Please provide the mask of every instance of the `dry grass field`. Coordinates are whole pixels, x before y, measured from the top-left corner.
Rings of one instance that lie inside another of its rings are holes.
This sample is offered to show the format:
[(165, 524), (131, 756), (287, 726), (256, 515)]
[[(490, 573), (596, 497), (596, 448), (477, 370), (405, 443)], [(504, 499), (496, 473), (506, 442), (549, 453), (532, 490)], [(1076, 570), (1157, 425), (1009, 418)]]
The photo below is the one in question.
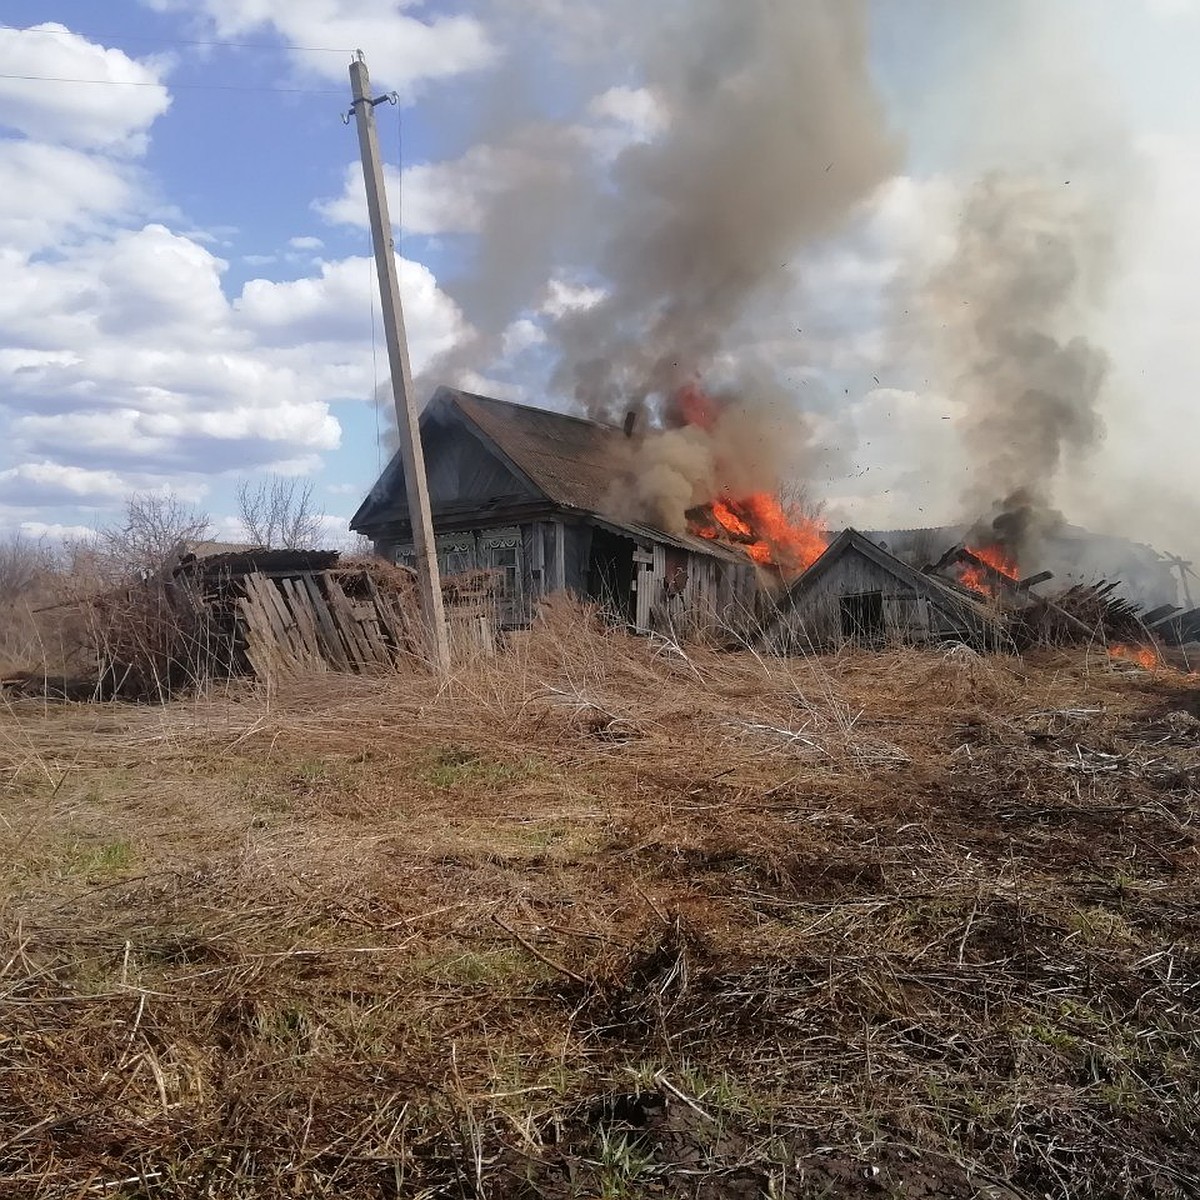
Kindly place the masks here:
[(1200, 895), (1197, 891), (1200, 684), (1079, 651), (1029, 661), (904, 650), (779, 661), (624, 637), (562, 612), (496, 658), (464, 669), (443, 689), (418, 674), (377, 679), (330, 676), (146, 707), (17, 701), (0, 717), (0, 1195), (25, 1198), (476, 1197), (510, 1198), (1063, 1197), (1200, 1195)]

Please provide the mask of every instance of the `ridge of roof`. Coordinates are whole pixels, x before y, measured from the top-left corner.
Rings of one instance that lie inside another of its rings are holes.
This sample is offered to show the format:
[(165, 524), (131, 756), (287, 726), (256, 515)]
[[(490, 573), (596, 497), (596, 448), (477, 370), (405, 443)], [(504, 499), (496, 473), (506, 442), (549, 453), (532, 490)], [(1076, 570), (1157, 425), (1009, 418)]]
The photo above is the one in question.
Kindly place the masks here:
[(540, 416), (545, 416), (582, 425), (623, 434), (622, 427), (614, 423), (600, 421), (580, 415), (538, 405), (502, 399), (447, 386), (442, 386), (437, 389), (431, 402), (441, 396), (447, 396), (455, 400), (462, 399), (479, 403), (504, 411), (515, 410)]

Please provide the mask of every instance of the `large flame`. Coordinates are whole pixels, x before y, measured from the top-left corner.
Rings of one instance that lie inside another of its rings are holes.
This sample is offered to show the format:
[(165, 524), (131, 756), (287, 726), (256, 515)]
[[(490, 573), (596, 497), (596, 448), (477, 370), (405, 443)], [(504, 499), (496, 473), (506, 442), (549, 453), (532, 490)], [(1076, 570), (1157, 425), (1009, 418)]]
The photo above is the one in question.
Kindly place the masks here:
[(981, 566), (971, 563), (960, 563), (958, 574), (959, 581), (967, 587), (986, 596), (993, 597), (998, 593), (997, 580), (986, 568), (1015, 582), (1020, 578), (1016, 559), (1001, 546), (997, 545), (965, 547), (968, 553), (986, 566)]
[[(735, 497), (728, 494), (714, 498), (691, 517), (691, 532), (704, 538), (729, 542), (740, 546), (752, 560), (762, 566), (773, 567), (789, 577), (799, 574), (819, 558), (829, 544), (826, 530), (818, 521), (786, 511), (778, 496), (765, 490)], [(718, 404), (695, 382), (683, 386), (672, 397), (673, 414), (682, 424), (712, 431), (719, 415)]]
[(778, 568), (786, 576), (799, 574), (819, 558), (829, 544), (827, 534), (820, 524), (807, 518), (789, 516), (776, 496), (767, 492), (757, 492), (736, 500), (727, 497), (713, 501), (703, 512), (707, 522), (701, 519), (692, 521), (692, 531), (702, 537), (736, 543), (759, 565)]

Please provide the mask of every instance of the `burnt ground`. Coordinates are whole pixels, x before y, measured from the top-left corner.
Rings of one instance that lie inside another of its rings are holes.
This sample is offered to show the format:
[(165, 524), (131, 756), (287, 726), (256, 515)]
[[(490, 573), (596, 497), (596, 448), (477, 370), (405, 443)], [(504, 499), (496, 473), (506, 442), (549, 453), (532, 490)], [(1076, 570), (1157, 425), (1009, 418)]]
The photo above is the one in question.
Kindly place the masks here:
[(1197, 680), (1076, 655), (1025, 661), (903, 651), (776, 663), (554, 627), (438, 691), (425, 679), (323, 679), (153, 709), (61, 704), (13, 707), (2, 719), (5, 793), (0, 824), (0, 1195), (19, 1197), (371, 1197), (622, 1198), (1185, 1196), (1199, 1195), (1197, 1020), (1200, 1016), (1197, 791), (1200, 745)]

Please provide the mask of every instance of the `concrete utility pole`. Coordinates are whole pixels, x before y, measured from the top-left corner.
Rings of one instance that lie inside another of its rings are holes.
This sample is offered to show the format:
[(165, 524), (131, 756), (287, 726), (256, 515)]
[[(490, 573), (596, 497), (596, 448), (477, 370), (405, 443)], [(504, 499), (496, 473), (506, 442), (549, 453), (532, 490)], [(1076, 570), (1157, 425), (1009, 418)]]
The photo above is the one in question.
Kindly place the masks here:
[(364, 177), (388, 351), (400, 447), (430, 661), (435, 671), (443, 677), (450, 672), (450, 654), (433, 530), (428, 487), (402, 309), (394, 243), (380, 158), (373, 107), (393, 97), (371, 98), (369, 76), (361, 50), (349, 68)]

